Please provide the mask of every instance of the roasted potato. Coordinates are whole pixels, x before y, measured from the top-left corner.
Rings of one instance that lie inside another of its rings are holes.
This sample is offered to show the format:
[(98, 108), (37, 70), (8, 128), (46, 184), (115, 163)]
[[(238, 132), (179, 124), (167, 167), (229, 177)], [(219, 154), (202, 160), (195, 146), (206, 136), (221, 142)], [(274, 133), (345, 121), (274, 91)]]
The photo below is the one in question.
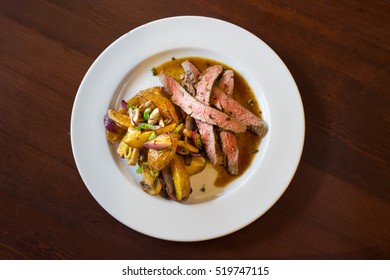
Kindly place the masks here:
[(125, 128), (132, 126), (132, 124), (129, 116), (116, 111), (111, 109), (109, 109), (107, 113), (108, 113), (108, 117), (117, 125), (120, 127)]
[(175, 123), (178, 123), (178, 118), (175, 107), (173, 105), (169, 100), (162, 95), (162, 93), (164, 89), (161, 87), (156, 87), (148, 89), (139, 92), (137, 95), (141, 96), (153, 102), (157, 108), (159, 108), (160, 113), (163, 117), (165, 119), (171, 120)]
[(113, 144), (119, 140), (121, 134), (114, 132), (112, 132), (108, 130), (106, 130), (106, 137), (108, 141), (112, 144)]
[(147, 160), (150, 167), (156, 170), (161, 170), (168, 166), (170, 162), (175, 154), (178, 140), (178, 135), (170, 132), (160, 135), (155, 139), (146, 143), (151, 143), (149, 146)]
[(192, 176), (197, 174), (201, 172), (205, 169), (206, 165), (207, 162), (206, 162), (205, 158), (198, 156), (200, 157), (191, 157), (190, 164), (184, 164), (189, 176)]
[(143, 179), (140, 183), (143, 190), (147, 193), (151, 195), (155, 195), (159, 194), (162, 188), (162, 184), (159, 178), (158, 177), (159, 174), (158, 170), (157, 172), (153, 170), (148, 166), (146, 166), (142, 168), (142, 175)]
[(149, 137), (153, 134), (153, 131), (145, 131), (143, 132), (133, 127), (129, 127), (122, 141), (129, 145), (130, 147), (137, 148), (142, 148), (145, 142), (149, 141)]
[(179, 156), (175, 154), (172, 159), (170, 163), (170, 166), (173, 180), (175, 188), (175, 193), (177, 201), (183, 201), (187, 200), (192, 191), (191, 187), (190, 178), (184, 164), (179, 158)]
[(185, 141), (181, 140), (179, 140), (178, 145), (180, 146), (187, 151), (193, 153), (199, 153), (199, 149), (196, 147), (192, 145)]

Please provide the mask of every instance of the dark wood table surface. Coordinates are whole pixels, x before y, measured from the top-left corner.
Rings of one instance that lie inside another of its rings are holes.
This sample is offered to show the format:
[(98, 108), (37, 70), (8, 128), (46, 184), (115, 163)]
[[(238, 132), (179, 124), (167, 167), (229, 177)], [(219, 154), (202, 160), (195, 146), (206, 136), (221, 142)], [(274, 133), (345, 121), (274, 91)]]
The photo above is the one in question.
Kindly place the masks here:
[[(390, 259), (390, 2), (385, 0), (365, 1), (332, 0), (226, 1), (79, 1), (41, 0), (29, 1), (1, 0), (0, 6), (1, 179), (0, 184), (0, 259)], [(306, 136), (302, 158), (296, 174), (284, 195), (266, 214), (248, 226), (235, 233), (213, 240), (183, 243), (159, 240), (134, 231), (111, 217), (94, 199), (85, 186), (75, 165), (70, 142), (70, 120), (73, 103), (80, 83), (89, 67), (102, 51), (116, 39), (135, 27), (157, 19), (180, 15), (199, 15), (219, 18), (241, 26), (262, 39), (280, 56), (291, 72), (299, 88), (305, 110)]]

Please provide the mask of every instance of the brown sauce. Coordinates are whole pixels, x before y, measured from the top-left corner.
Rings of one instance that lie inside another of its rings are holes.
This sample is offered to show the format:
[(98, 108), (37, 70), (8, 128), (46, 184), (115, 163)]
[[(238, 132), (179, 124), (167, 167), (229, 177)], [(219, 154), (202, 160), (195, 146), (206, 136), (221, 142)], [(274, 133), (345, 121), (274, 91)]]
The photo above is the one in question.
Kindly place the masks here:
[[(233, 98), (250, 111), (257, 116), (261, 118), (261, 110), (254, 94), (251, 88), (243, 77), (231, 67), (218, 61), (200, 57), (184, 57), (180, 58), (174, 58), (152, 69), (153, 73), (156, 75), (163, 71), (170, 75), (178, 81), (180, 81), (180, 77), (184, 72), (181, 63), (188, 59), (193, 64), (201, 71), (205, 70), (206, 68), (216, 64), (221, 65), (226, 69), (230, 69), (234, 71), (234, 85)], [(240, 175), (230, 175), (224, 166), (212, 166), (218, 171), (218, 175), (214, 183), (215, 186), (222, 187), (234, 180), (244, 173), (251, 163), (258, 149), (261, 139), (261, 137), (251, 132), (247, 131), (248, 132), (236, 134), (239, 149), (240, 167)]]

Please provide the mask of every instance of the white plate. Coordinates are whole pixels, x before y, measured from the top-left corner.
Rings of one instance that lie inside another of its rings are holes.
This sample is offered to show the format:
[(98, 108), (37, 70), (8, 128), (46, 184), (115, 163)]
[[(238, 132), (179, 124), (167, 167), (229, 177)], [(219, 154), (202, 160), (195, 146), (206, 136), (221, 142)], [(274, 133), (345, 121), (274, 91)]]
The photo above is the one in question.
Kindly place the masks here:
[[(282, 61), (264, 42), (244, 29), (227, 22), (211, 18), (191, 16), (181, 16), (154, 21), (134, 29), (111, 44), (95, 61), (83, 79), (74, 102), (71, 120), (71, 139), (74, 158), (82, 178), (91, 194), (105, 210), (122, 223), (139, 232), (158, 238), (177, 241), (196, 241), (210, 239), (226, 235), (240, 229), (254, 221), (267, 211), (280, 197), (289, 185), (299, 163), (304, 143), (304, 112), (298, 89), (290, 73)], [(121, 99), (129, 97), (141, 89), (160, 84), (157, 77), (151, 76), (151, 68), (174, 57), (197, 56), (210, 58), (227, 64), (243, 75), (255, 93), (263, 114), (268, 130), (251, 165), (244, 174), (223, 189), (213, 188), (209, 175), (201, 175), (192, 184), (195, 191), (188, 203), (182, 204), (146, 194), (141, 190), (135, 168), (129, 168), (115, 154), (115, 150), (106, 142), (103, 116), (109, 107), (118, 107)], [(199, 192), (202, 183), (206, 183), (206, 192)]]

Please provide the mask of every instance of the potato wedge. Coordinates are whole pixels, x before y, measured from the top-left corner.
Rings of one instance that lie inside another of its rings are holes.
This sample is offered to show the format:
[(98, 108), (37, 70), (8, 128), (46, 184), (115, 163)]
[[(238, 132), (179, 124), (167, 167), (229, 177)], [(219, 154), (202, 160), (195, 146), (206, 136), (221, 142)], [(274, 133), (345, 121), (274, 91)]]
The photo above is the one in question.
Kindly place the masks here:
[(112, 144), (113, 144), (118, 141), (120, 135), (118, 133), (109, 131), (110, 130), (106, 130), (106, 137), (108, 141)]
[(174, 133), (165, 133), (167, 134), (162, 134), (169, 138), (170, 142), (170, 146), (166, 148), (158, 150), (152, 148), (148, 149), (148, 154), (147, 159), (149, 166), (155, 170), (161, 170), (168, 166), (170, 162), (175, 154), (178, 140), (178, 135)]
[(191, 160), (190, 165), (184, 164), (189, 176), (192, 176), (197, 174), (201, 172), (205, 169), (207, 163), (204, 157), (198, 156), (200, 157), (192, 157)]
[(159, 194), (162, 188), (162, 184), (159, 178), (158, 177), (158, 171), (157, 173), (153, 171), (147, 166), (142, 169), (142, 175), (143, 179), (140, 183), (143, 190), (147, 193), (151, 195), (155, 195)]
[(164, 133), (173, 131), (176, 128), (177, 124), (178, 123), (172, 123), (170, 124), (169, 124), (156, 130), (155, 131), (157, 135), (163, 134)]
[(192, 191), (191, 187), (190, 178), (184, 164), (175, 153), (170, 163), (170, 166), (173, 180), (175, 188), (175, 193), (177, 201), (183, 201), (187, 200)]
[(108, 113), (108, 117), (117, 125), (123, 128), (127, 128), (131, 126), (132, 126), (129, 116), (118, 112), (114, 110), (110, 109), (109, 109), (107, 113)]
[(177, 144), (186, 150), (193, 153), (199, 153), (199, 149), (196, 147), (192, 145), (185, 141), (181, 140), (179, 140)]
[(117, 151), (117, 155), (122, 158), (127, 154), (130, 147), (123, 141), (121, 141), (118, 146)]
[(132, 127), (129, 127), (122, 141), (129, 145), (130, 147), (135, 148), (143, 148), (144, 143), (148, 141), (150, 136), (153, 132), (154, 131), (143, 131), (143, 132)]
[(155, 87), (153, 88), (141, 91), (137, 94), (153, 102), (158, 109), (159, 107), (160, 114), (162, 115), (164, 119), (168, 119), (173, 121), (174, 123), (178, 123), (178, 118), (175, 107), (173, 105), (169, 100), (162, 95), (163, 94), (158, 93), (159, 91), (163, 91), (163, 87)]
[(140, 105), (141, 104), (145, 103), (147, 100), (141, 96), (137, 95), (134, 96), (126, 101), (129, 108), (134, 107), (136, 107)]
[(124, 133), (125, 129), (122, 128), (116, 125), (115, 126), (115, 132), (112, 132), (106, 129), (106, 137), (108, 141), (112, 144), (116, 143)]
[(156, 135), (160, 135), (169, 132), (173, 131), (177, 125), (174, 123), (171, 124), (153, 131), (145, 131), (137, 130), (137, 129), (133, 127), (128, 127), (127, 132), (123, 138), (122, 142), (123, 141), (131, 147), (136, 148), (143, 148), (144, 144), (145, 143), (150, 140), (150, 136), (154, 133), (156, 133)]

